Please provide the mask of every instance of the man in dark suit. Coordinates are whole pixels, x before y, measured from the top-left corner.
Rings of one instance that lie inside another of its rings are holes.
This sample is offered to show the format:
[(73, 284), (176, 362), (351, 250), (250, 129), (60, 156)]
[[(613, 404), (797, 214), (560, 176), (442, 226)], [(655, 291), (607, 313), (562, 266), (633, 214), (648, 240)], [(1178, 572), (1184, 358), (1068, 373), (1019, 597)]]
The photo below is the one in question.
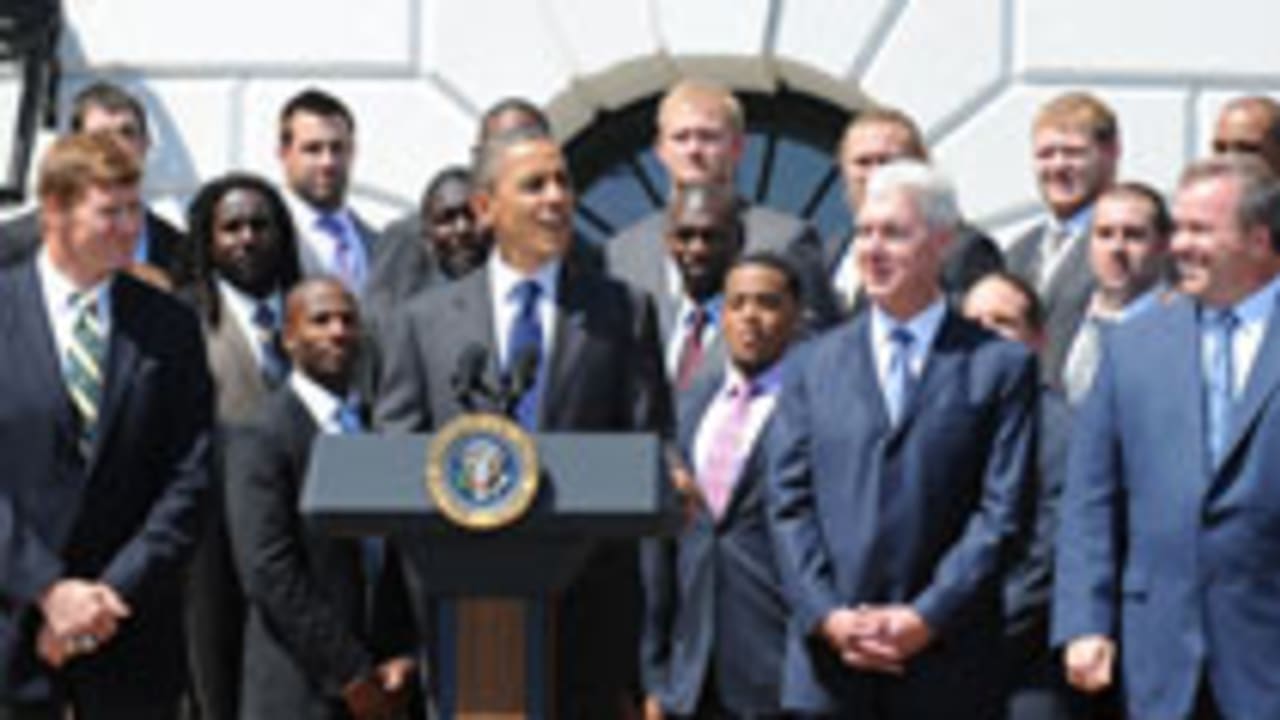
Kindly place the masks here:
[[(70, 121), (70, 133), (105, 132), (117, 138), (135, 157), (140, 166), (145, 166), (150, 141), (146, 112), (141, 102), (118, 86), (104, 82), (94, 82), (78, 92), (73, 100)], [(147, 264), (163, 271), (171, 280), (180, 265), (185, 242), (181, 232), (150, 209), (146, 209), (134, 253), (134, 262)], [(40, 235), (37, 212), (33, 211), (14, 218), (0, 227), (0, 265), (20, 261), (35, 251)]]
[(414, 663), (409, 657), (391, 654), (397, 649), (387, 633), (397, 631), (407, 640), (407, 629), (378, 627), (386, 619), (375, 616), (379, 607), (369, 587), (390, 590), (394, 586), (382, 583), (358, 540), (324, 535), (304, 527), (297, 508), (313, 442), (318, 433), (360, 433), (364, 422), (358, 398), (352, 395), (352, 377), (361, 334), (355, 300), (337, 278), (315, 278), (301, 282), (288, 296), (284, 343), (294, 365), (287, 383), (267, 400), (250, 427), (230, 441), (227, 512), (233, 549), (249, 601), (240, 717), (250, 720), (289, 718), (322, 720), (386, 718), (403, 706), (413, 685)]
[(1003, 674), (999, 664), (974, 658), (998, 658), (1003, 629), (1000, 567), (1022, 524), (1024, 493), (1033, 463), (1035, 361), (1025, 347), (1000, 339), (948, 310), (938, 280), (941, 259), (959, 218), (952, 189), (936, 171), (917, 161), (897, 161), (873, 174), (858, 223), (859, 273), (872, 307), (852, 322), (810, 343), (792, 356), (770, 436), (769, 506), (777, 540), (779, 564), (792, 609), (783, 679), (783, 704), (789, 710), (842, 717), (893, 718), (998, 718), (1003, 711)]
[[(1066, 686), (1059, 661), (1049, 646), (1049, 611), (1052, 582), (1053, 544), (1066, 465), (1072, 413), (1062, 393), (1051, 387), (1042, 385), (1038, 397), (1035, 475), (1029, 491), (1034, 499), (1034, 519), (1025, 525), (1014, 550), (1004, 580), (1005, 644), (1004, 661), (1008, 686), (1008, 720), (1067, 720), (1073, 716), (1072, 702), (1077, 700)], [(1015, 275), (997, 271), (976, 282), (964, 296), (962, 314), (1002, 337), (1022, 343), (1038, 354), (1044, 347), (1043, 311), (1034, 288)]]
[(61, 718), (70, 709), (77, 718), (172, 718), (185, 680), (181, 620), (182, 563), (195, 538), (199, 501), (206, 485), (212, 402), (211, 386), (196, 318), (178, 302), (119, 271), (130, 264), (141, 219), (137, 159), (106, 133), (71, 134), (56, 141), (41, 163), (38, 185), (42, 245), (33, 258), (0, 272), (0, 353), (7, 371), (0, 375), (0, 446), (7, 463), (0, 502), (0, 718)]
[(1273, 681), (1280, 658), (1280, 613), (1275, 580), (1280, 561), (1280, 499), (1273, 486), (1280, 469), (1280, 407), (1276, 399), (1280, 376), (1280, 184), (1259, 159), (1234, 154), (1197, 162), (1184, 171), (1175, 199), (1173, 249), (1183, 296), (1105, 334), (1102, 363), (1076, 423), (1062, 508), (1053, 613), (1054, 641), (1064, 644), (1069, 681), (1081, 690), (1096, 691), (1117, 683), (1131, 717), (1195, 718), (1280, 717), (1280, 687)]
[(346, 105), (335, 96), (315, 88), (309, 88), (291, 97), (282, 108), (279, 120), (279, 156), (285, 183), (285, 197), (299, 235), (299, 262), (305, 276), (330, 275), (340, 278), (359, 298), (363, 295), (374, 260), (380, 248), (380, 236), (349, 207), (347, 197), (355, 151), (355, 118)]
[[(741, 105), (727, 89), (705, 81), (683, 80), (667, 91), (658, 107), (656, 152), (670, 179), (673, 194), (684, 183), (721, 184), (732, 188), (736, 167), (743, 151), (745, 122)], [(822, 266), (821, 243), (813, 228), (795, 217), (763, 206), (753, 205), (740, 197), (736, 211), (744, 252), (775, 251), (786, 255), (801, 275), (806, 321), (812, 329), (824, 328), (836, 320), (836, 304)], [(610, 273), (652, 293), (661, 315), (673, 315), (680, 300), (680, 283), (675, 265), (663, 248), (667, 211), (657, 211), (619, 233), (605, 246), (605, 261)]]
[[(847, 202), (855, 220), (864, 200), (867, 182), (875, 169), (897, 159), (913, 159), (928, 163), (928, 152), (916, 122), (904, 112), (893, 108), (873, 107), (858, 113), (845, 129), (838, 151), (838, 161), (845, 185)], [(1002, 256), (993, 241), (978, 229), (962, 221), (944, 257), (941, 273), (941, 285), (952, 300), (958, 300), (977, 279), (1003, 267)], [(853, 314), (866, 307), (866, 298), (862, 291), (852, 244), (853, 236), (832, 238), (824, 247), (824, 262), (843, 314)]]
[(179, 293), (189, 298), (201, 317), (215, 390), (218, 435), (203, 532), (191, 562), (185, 609), (191, 668), (191, 697), (201, 720), (237, 719), (246, 611), (242, 589), (232, 561), (223, 508), (226, 470), (221, 446), (229, 431), (248, 422), (265, 398), (284, 379), (289, 365), (279, 343), (284, 296), (299, 277), (293, 226), (279, 193), (261, 177), (233, 172), (205, 184), (191, 201), (188, 214), (191, 278)]
[[(557, 145), (539, 132), (517, 131), (491, 139), (478, 152), (474, 201), (478, 217), (492, 229), (496, 244), (484, 269), (418, 296), (394, 322), (376, 415), (382, 429), (415, 432), (437, 429), (464, 410), (450, 382), (470, 347), (487, 351), (486, 382), (492, 386), (523, 356), (537, 359), (536, 380), (515, 408), (518, 421), (539, 431), (666, 431), (670, 426), (670, 399), (662, 368), (653, 309), (647, 297), (621, 283), (562, 262), (572, 237), (573, 200), (564, 159)], [(632, 543), (600, 545), (562, 600), (560, 631), (561, 704), (565, 718), (611, 717), (635, 686), (640, 604), (636, 549)], [(419, 578), (429, 591), (431, 578)], [(410, 568), (415, 547), (408, 546)]]
[(646, 618), (642, 658), (648, 717), (769, 717), (781, 714), (779, 689), (787, 612), (773, 556), (772, 536), (764, 507), (765, 435), (781, 386), (782, 358), (799, 329), (799, 282), (794, 270), (778, 255), (758, 254), (739, 259), (726, 277), (721, 325), (729, 359), (681, 398), (677, 435), (682, 456), (688, 464), (680, 484), (689, 494), (685, 523), (677, 538), (657, 541), (657, 570), (646, 575)]
[(1070, 92), (1053, 98), (1038, 111), (1031, 130), (1036, 181), (1049, 215), (1009, 246), (1005, 258), (1009, 269), (1036, 287), (1046, 311), (1047, 341), (1041, 367), (1044, 378), (1054, 385), (1060, 385), (1070, 344), (1078, 331), (1095, 285), (1088, 263), (1088, 242), (1095, 200), (1114, 180), (1120, 157), (1119, 127), (1114, 112), (1096, 96), (1081, 92)]

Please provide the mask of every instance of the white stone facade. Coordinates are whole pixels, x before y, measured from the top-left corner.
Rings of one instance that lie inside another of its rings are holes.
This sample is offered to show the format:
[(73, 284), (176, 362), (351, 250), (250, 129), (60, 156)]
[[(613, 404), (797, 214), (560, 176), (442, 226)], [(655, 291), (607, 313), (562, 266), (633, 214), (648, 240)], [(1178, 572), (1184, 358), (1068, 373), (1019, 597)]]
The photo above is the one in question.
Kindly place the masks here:
[(426, 178), (444, 164), (465, 160), (478, 112), (495, 99), (516, 93), (549, 106), (560, 136), (568, 138), (592, 120), (593, 113), (651, 94), (683, 73), (708, 74), (744, 88), (769, 88), (781, 81), (853, 108), (870, 99), (903, 107), (919, 119), (940, 163), (957, 181), (967, 214), (993, 229), (1008, 228), (1036, 211), (1027, 138), (1032, 110), (1046, 97), (1068, 89), (1089, 88), (1114, 105), (1122, 119), (1123, 175), (1170, 188), (1184, 162), (1205, 150), (1213, 116), (1224, 99), (1241, 92), (1280, 92), (1280, 5), (1271, 0), (762, 0), (88, 0), (64, 0), (68, 24), (62, 47), (65, 99), (92, 78), (107, 77), (139, 91), (151, 113), (156, 138), (147, 180), (149, 194), (174, 212), (201, 181), (231, 168), (248, 168), (276, 177), (275, 121), (282, 100), (305, 85), (320, 85), (346, 99), (358, 117), (355, 204), (382, 221), (410, 207)]

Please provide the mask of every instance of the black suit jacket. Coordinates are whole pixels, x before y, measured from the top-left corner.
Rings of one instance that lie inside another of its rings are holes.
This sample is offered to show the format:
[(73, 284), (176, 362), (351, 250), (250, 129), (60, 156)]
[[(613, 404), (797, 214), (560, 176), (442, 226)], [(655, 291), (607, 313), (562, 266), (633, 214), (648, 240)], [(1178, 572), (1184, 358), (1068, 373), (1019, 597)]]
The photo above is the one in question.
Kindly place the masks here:
[[(557, 321), (536, 423), (541, 431), (666, 431), (670, 426), (670, 394), (663, 374), (652, 305), (647, 297), (623, 284), (566, 263), (561, 270), (556, 309)], [(462, 351), (475, 344), (488, 350), (487, 381), (492, 387), (498, 380), (494, 318), (488, 267), (416, 297), (395, 320), (376, 410), (377, 424), (386, 431), (419, 432), (437, 429), (465, 410), (450, 385)], [(640, 597), (636, 547), (632, 542), (600, 545), (562, 599), (560, 627), (562, 709), (567, 717), (603, 717), (599, 704), (623, 689), (635, 689)], [(403, 549), (413, 573), (413, 555), (422, 548), (409, 544)], [(430, 578), (420, 578), (422, 587), (430, 588)]]
[[(970, 287), (985, 275), (1003, 269), (1004, 261), (1000, 251), (992, 239), (975, 226), (962, 222), (950, 247), (943, 258), (940, 282), (949, 299), (954, 303), (960, 300)], [(836, 236), (824, 246), (824, 265), (835, 293), (834, 282), (841, 262), (849, 251), (853, 235)], [(855, 314), (866, 307), (865, 295), (860, 292), (853, 307), (845, 309), (848, 315)]]
[[(666, 712), (693, 716), (710, 679), (723, 707), (739, 716), (780, 713), (779, 689), (788, 612), (774, 558), (771, 529), (765, 507), (767, 421), (750, 451), (723, 515), (717, 519), (703, 506), (675, 538), (654, 542), (656, 567), (646, 563), (646, 619), (642, 648), (642, 664), (646, 693), (658, 696)], [(724, 379), (723, 371), (711, 374), (681, 397), (678, 428), (679, 446), (685, 458), (692, 458), (694, 443), (703, 420)]]
[[(1041, 373), (1045, 381), (1056, 387), (1061, 387), (1062, 374), (1070, 347), (1083, 320), (1096, 284), (1088, 260), (1088, 242), (1087, 237), (1075, 239), (1048, 286), (1041, 293), (1041, 300), (1044, 306), (1046, 345), (1042, 355)], [(1007, 250), (1005, 258), (1010, 271), (1037, 288), (1040, 269), (1041, 246), (1048, 228), (1047, 223), (1041, 223), (1016, 240)]]
[[(0, 271), (0, 389), (0, 453), (6, 460), (0, 491), (0, 702), (56, 697), (70, 683), (80, 703), (107, 710), (172, 704), (184, 681), (184, 655), (181, 627), (181, 568), (196, 535), (199, 504), (207, 483), (213, 393), (196, 316), (175, 300), (126, 275), (116, 275), (111, 292), (111, 322), (97, 444), (85, 461), (77, 450), (76, 418), (67, 391), (33, 259)], [(111, 584), (134, 610), (117, 635), (98, 652), (74, 661), (62, 672), (53, 672), (35, 658), (35, 633), (42, 620), (35, 604), (41, 592), (58, 578), (88, 577)]]
[[(185, 260), (182, 255), (185, 251), (185, 236), (178, 229), (147, 208), (144, 219), (148, 241), (146, 262), (166, 272), (171, 278), (175, 278)], [(32, 211), (15, 217), (0, 226), (0, 266), (14, 264), (32, 256), (40, 241), (38, 212)]]
[[(346, 717), (340, 694), (343, 685), (371, 669), (380, 654), (392, 649), (390, 619), (382, 613), (371, 626), (360, 541), (336, 537), (308, 528), (298, 512), (299, 497), (308, 467), (312, 443), (319, 431), (313, 417), (287, 384), (271, 395), (251, 425), (233, 433), (228, 442), (227, 515), (234, 556), (249, 602), (242, 681), (241, 717), (247, 720), (284, 718), (325, 719)], [(396, 583), (379, 583), (380, 589), (394, 594)], [(406, 628), (399, 628), (400, 637), (411, 637)]]

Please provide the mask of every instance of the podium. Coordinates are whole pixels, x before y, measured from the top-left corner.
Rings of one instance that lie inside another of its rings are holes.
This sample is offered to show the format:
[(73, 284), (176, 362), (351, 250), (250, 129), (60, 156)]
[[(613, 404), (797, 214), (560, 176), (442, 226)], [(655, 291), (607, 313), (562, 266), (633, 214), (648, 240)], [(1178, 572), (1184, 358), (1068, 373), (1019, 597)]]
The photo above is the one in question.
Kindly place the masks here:
[(555, 611), (547, 599), (569, 585), (598, 541), (632, 539), (673, 532), (677, 524), (662, 468), (662, 446), (657, 435), (642, 433), (551, 433), (534, 436), (541, 473), (540, 489), (526, 514), (510, 526), (485, 532), (460, 528), (437, 508), (425, 482), (430, 435), (322, 435), (317, 438), (300, 504), (306, 522), (326, 533), (357, 536), (393, 536), (416, 572), (409, 574), (415, 603), (429, 595), (440, 599), (438, 631), (431, 640), (440, 664), (435, 681), (448, 716), (467, 719), (556, 718)]

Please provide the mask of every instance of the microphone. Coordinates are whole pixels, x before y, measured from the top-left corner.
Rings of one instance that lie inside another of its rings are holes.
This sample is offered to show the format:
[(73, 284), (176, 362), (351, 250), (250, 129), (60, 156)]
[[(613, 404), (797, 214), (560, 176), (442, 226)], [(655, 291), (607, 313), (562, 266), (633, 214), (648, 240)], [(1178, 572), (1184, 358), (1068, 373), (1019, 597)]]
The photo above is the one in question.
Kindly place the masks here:
[(519, 351), (510, 364), (510, 370), (504, 384), (504, 404), (507, 409), (507, 414), (511, 415), (522, 396), (533, 387), (536, 382), (540, 361), (538, 348), (527, 346)]
[(472, 343), (466, 347), (458, 357), (458, 364), (451, 378), (451, 387), (457, 400), (467, 411), (474, 411), (476, 406), (475, 393), (480, 392), (486, 397), (492, 397), (492, 392), (484, 383), (484, 375), (488, 361), (488, 351), (481, 343)]

